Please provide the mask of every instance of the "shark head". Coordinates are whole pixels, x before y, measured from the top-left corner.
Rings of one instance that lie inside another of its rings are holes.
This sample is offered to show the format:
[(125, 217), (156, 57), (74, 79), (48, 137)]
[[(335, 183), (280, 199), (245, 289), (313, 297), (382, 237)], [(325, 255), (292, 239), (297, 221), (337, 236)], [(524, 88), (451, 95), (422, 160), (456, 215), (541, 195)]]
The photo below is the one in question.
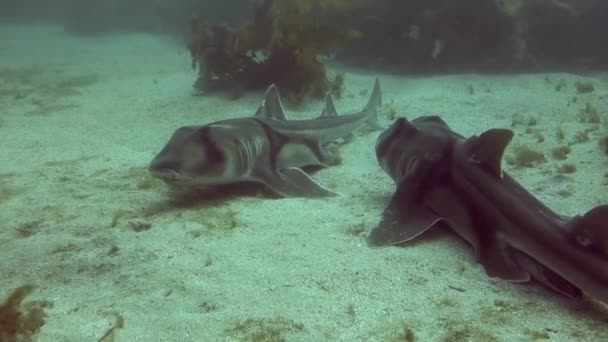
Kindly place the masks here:
[(433, 187), (432, 180), (443, 177), (438, 174), (447, 171), (450, 165), (449, 156), (454, 137), (446, 123), (437, 116), (426, 116), (409, 121), (404, 118), (399, 118), (386, 130), (380, 134), (376, 146), (377, 159), (384, 170), (396, 183), (397, 188), (389, 204), (383, 213), (381, 222), (371, 233), (367, 241), (370, 246), (382, 246), (395, 244), (410, 240), (421, 234), (441, 220), (439, 216), (424, 204), (424, 198), (429, 189)]
[(152, 175), (161, 179), (171, 186), (203, 186), (220, 184), (235, 177), (238, 172), (238, 166), (233, 155), (232, 151), (238, 150), (235, 146), (239, 143), (233, 138), (234, 134), (226, 134), (232, 128), (219, 125), (209, 125), (207, 126), (188, 126), (177, 129), (166, 145), (155, 157), (150, 164), (149, 170)]
[(399, 118), (387, 129), (379, 135), (375, 148), (377, 159), (383, 169), (395, 182), (399, 182), (403, 178), (412, 175), (417, 169), (421, 161), (436, 160), (440, 158), (444, 155), (444, 150), (450, 141), (445, 133), (449, 128), (445, 122), (436, 116), (425, 116), (413, 120), (411, 122), (404, 118)]

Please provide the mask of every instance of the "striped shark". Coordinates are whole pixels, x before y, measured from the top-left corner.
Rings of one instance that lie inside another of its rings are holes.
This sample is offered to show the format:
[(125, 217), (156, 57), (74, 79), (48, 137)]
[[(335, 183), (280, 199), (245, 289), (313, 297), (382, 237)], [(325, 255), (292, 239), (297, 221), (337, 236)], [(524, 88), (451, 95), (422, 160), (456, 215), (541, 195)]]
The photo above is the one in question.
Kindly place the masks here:
[(584, 295), (608, 304), (608, 204), (595, 207), (583, 215), (569, 217), (558, 215), (537, 199), (501, 168), (501, 161), (505, 149), (513, 137), (513, 131), (506, 129), (493, 129), (467, 139), (451, 130), (443, 120), (436, 116), (425, 116), (410, 121), (401, 117), (379, 136), (376, 146), (377, 159), (384, 170), (395, 181), (397, 188), (378, 225), (368, 236), (368, 245), (383, 246), (396, 244), (411, 240), (440, 223), (446, 224), (473, 247), (476, 258), (490, 276), (513, 282), (526, 282), (533, 279), (566, 296), (579, 298)]
[(325, 107), (320, 116), (314, 119), (298, 120), (288, 120), (285, 115), (279, 92), (276, 86), (272, 85), (267, 89), (263, 103), (253, 116), (220, 121), (202, 126), (185, 126), (176, 130), (166, 145), (150, 163), (149, 171), (152, 175), (161, 179), (170, 187), (191, 188), (215, 186), (232, 183), (247, 182), (261, 183), (281, 197), (325, 197), (337, 194), (316, 182), (302, 169), (309, 167), (325, 167), (337, 164), (333, 151), (336, 142), (340, 140), (349, 141), (353, 136), (353, 131), (366, 124), (373, 129), (383, 129), (378, 120), (378, 109), (381, 104), (381, 91), (379, 82), (377, 78), (367, 104), (360, 112), (338, 115), (332, 97), (329, 93), (325, 99)]

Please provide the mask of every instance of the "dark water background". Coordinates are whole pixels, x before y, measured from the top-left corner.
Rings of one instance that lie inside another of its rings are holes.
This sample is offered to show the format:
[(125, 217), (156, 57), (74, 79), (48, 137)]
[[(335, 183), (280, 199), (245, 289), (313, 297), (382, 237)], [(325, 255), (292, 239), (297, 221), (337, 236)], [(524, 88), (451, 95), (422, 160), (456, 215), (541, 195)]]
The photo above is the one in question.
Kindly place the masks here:
[(157, 0), (51, 0), (47, 1), (33, 0), (0, 0), (0, 22), (33, 24), (34, 23), (47, 23), (58, 24), (75, 33), (93, 34), (120, 31), (137, 31), (171, 33), (183, 31), (188, 26), (188, 22), (193, 15), (197, 15), (209, 22), (224, 23), (231, 25), (237, 25), (249, 17), (252, 9), (252, 2), (245, 0), (232, 0), (212, 1), (190, 0), (165, 1)]
[[(367, 3), (367, 10), (350, 13), (322, 13), (330, 16), (330, 23), (342, 29), (359, 32), (364, 38), (346, 42), (342, 53), (338, 55), (338, 61), (373, 68), (392, 67), (395, 71), (408, 72), (422, 71), (435, 73), (450, 72), (557, 70), (566, 71), (607, 69), (608, 65), (608, 0), (524, 1), (528, 8), (511, 17), (498, 8), (511, 1), (502, 0), (353, 0), (353, 3)], [(60, 0), (0, 0), (0, 23), (49, 23), (61, 25), (67, 32), (75, 34), (103, 34), (117, 32), (146, 32), (172, 34), (183, 37), (188, 34), (192, 17), (196, 16), (211, 24), (226, 24), (231, 30), (252, 21), (255, 6), (263, 0)], [(526, 57), (515, 59), (517, 40), (524, 40), (526, 44)], [(440, 59), (429, 58), (437, 42), (446, 43)], [(404, 35), (414, 27), (420, 31), (420, 39), (404, 39)], [(275, 0), (274, 3), (288, 3), (292, 0)], [(319, 0), (323, 4), (331, 2)], [(521, 25), (523, 32), (517, 30)]]

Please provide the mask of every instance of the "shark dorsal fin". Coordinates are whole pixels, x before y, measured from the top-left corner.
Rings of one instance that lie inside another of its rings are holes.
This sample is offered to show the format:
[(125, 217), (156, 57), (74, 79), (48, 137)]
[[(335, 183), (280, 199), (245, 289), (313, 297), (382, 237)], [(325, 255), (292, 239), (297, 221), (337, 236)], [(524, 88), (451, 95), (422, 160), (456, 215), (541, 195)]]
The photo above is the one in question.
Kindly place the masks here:
[(286, 118), (280, 97), (279, 92), (275, 84), (271, 84), (266, 91), (264, 101), (260, 107), (253, 116), (268, 118), (271, 119), (286, 120)]
[(327, 93), (325, 100), (325, 106), (320, 117), (333, 117), (338, 116), (338, 115), (331, 93)]
[(255, 114), (253, 115), (256, 117), (265, 117), (266, 115), (266, 111), (264, 105), (261, 105), (257, 110)]
[(400, 133), (400, 134), (404, 134), (407, 136), (416, 135), (419, 131), (419, 130), (413, 123), (402, 117), (400, 117), (395, 121), (395, 125), (398, 125)]
[(505, 150), (513, 136), (513, 131), (506, 129), (490, 129), (472, 140), (472, 145), (470, 151), (473, 155), (475, 160), (480, 163), (483, 167), (493, 175), (502, 178), (502, 159)]

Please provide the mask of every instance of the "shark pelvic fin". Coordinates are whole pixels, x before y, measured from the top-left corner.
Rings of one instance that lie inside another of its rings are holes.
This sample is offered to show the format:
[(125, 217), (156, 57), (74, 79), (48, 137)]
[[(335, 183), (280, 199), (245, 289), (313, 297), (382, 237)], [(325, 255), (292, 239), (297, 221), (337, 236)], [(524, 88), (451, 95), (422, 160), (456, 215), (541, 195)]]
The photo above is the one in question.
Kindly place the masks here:
[(582, 295), (582, 291), (571, 283), (550, 269), (540, 263), (533, 258), (522, 252), (513, 249), (512, 253), (518, 264), (530, 274), (531, 278), (558, 293), (571, 298), (580, 298)]
[(473, 155), (473, 161), (479, 163), (485, 169), (493, 175), (502, 178), (502, 158), (506, 148), (513, 136), (513, 131), (506, 129), (490, 129), (479, 136), (471, 139), (466, 143), (470, 145), (469, 150)]
[(501, 241), (499, 239), (496, 235), (488, 235), (490, 236), (485, 236), (476, 252), (478, 261), (483, 265), (489, 277), (501, 279), (512, 282), (528, 282), (531, 278), (530, 274), (517, 263), (512, 254), (512, 250)]

